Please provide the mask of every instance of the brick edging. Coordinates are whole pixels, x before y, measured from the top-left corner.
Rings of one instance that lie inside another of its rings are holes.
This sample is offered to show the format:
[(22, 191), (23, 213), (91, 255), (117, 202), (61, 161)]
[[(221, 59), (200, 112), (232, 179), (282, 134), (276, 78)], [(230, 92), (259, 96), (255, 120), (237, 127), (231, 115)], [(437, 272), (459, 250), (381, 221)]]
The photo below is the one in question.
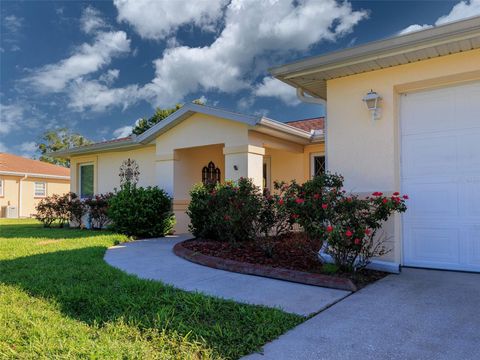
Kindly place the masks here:
[(269, 266), (258, 264), (245, 263), (234, 260), (221, 258), (203, 254), (189, 249), (183, 246), (183, 242), (178, 242), (173, 248), (173, 252), (178, 256), (194, 263), (218, 269), (234, 272), (271, 278), (310, 285), (325, 287), (356, 292), (357, 288), (350, 279), (331, 276), (281, 268), (276, 268)]

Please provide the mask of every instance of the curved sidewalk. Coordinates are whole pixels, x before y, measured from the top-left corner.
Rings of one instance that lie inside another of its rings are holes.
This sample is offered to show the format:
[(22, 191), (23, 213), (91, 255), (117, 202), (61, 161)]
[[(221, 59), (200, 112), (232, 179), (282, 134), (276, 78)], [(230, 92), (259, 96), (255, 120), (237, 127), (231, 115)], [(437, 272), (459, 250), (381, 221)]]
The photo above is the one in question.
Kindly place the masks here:
[(236, 273), (228, 272), (195, 264), (178, 257), (173, 253), (172, 248), (177, 242), (185, 240), (191, 237), (190, 235), (178, 235), (159, 239), (141, 240), (112, 247), (107, 250), (104, 258), (107, 263), (130, 274), (146, 279), (157, 280), (184, 290), (201, 292), (205, 294), (232, 300), (239, 302), (279, 308), (287, 312), (306, 316), (320, 311), (349, 295), (348, 291), (331, 289)]

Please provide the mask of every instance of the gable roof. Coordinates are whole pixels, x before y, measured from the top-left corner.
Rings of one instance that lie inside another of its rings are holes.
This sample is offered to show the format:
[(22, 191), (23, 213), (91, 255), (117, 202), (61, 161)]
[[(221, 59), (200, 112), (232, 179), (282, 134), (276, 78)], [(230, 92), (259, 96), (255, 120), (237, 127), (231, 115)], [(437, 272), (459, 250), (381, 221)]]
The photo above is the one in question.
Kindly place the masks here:
[(286, 124), (290, 125), (309, 132), (317, 130), (324, 130), (324, 117), (315, 117), (317, 118), (312, 118), (300, 120), (291, 121), (287, 121)]
[(371, 42), (366, 44), (310, 58), (270, 69), (271, 74), (278, 79), (290, 85), (303, 90), (310, 95), (324, 99), (327, 97), (326, 84), (328, 80), (356, 74), (419, 61), (437, 57), (480, 48), (480, 17), (476, 16), (468, 19), (450, 23), (423, 30), (396, 36), (388, 39)]
[(323, 132), (314, 132), (261, 116), (246, 115), (204, 105), (189, 103), (173, 113), (138, 136), (134, 135), (124, 138), (117, 139), (49, 153), (50, 156), (59, 157), (65, 157), (101, 151), (126, 149), (138, 147), (149, 144), (157, 137), (197, 113), (209, 115), (233, 121), (242, 123), (258, 131), (262, 131), (271, 133), (284, 134), (307, 143), (315, 141), (319, 141), (323, 140)]
[(0, 153), (0, 174), (9, 175), (20, 175), (22, 176), (26, 174), (31, 176), (51, 178), (59, 178), (70, 179), (70, 169), (63, 167), (36, 160), (34, 160), (11, 154), (5, 153)]

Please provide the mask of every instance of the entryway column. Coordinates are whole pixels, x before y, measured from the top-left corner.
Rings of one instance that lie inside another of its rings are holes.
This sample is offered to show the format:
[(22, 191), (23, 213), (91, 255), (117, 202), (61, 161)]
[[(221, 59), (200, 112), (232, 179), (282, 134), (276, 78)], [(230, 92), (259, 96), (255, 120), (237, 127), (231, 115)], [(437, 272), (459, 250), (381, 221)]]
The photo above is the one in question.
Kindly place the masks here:
[(244, 146), (226, 147), (223, 148), (223, 153), (225, 157), (225, 180), (232, 180), (236, 181), (242, 177), (248, 178), (252, 179), (255, 185), (263, 189), (263, 157), (265, 154), (265, 148), (251, 145), (242, 145)]
[(176, 153), (172, 152), (167, 154), (157, 154), (156, 159), (156, 178), (158, 187), (164, 190), (173, 198), (175, 193), (174, 192), (175, 188), (174, 183), (175, 163), (178, 159)]

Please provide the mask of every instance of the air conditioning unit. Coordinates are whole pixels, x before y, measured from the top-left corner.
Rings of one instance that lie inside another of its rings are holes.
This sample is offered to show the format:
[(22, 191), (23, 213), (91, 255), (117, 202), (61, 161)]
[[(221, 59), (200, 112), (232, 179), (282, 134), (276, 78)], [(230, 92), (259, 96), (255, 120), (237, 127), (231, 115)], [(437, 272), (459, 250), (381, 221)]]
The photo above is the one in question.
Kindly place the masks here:
[[(2, 210), (2, 213), (4, 213), (6, 218), (18, 218), (18, 210), (16, 206), (7, 206), (3, 207)], [(5, 210), (3, 209), (4, 208), (5, 208)], [(5, 212), (3, 212), (4, 210)]]

